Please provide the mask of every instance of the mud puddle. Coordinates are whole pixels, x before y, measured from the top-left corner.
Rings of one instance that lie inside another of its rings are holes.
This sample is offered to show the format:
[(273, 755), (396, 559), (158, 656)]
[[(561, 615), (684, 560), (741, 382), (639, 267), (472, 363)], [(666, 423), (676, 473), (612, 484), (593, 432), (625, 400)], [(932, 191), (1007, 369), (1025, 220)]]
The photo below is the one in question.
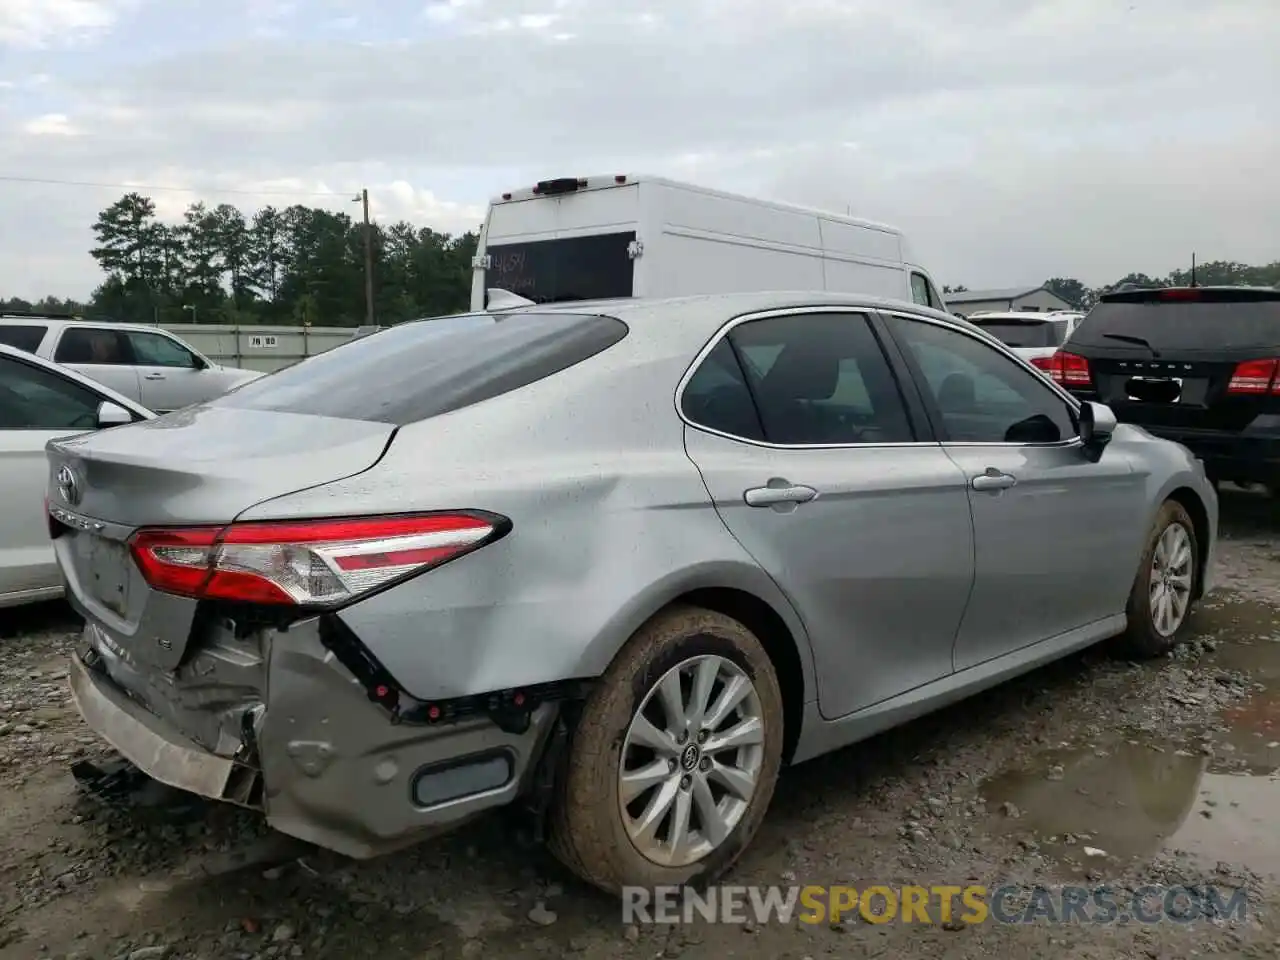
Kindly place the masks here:
[[(1031, 836), (1044, 852), (1077, 873), (1105, 871), (1108, 863), (1182, 853), (1210, 868), (1222, 861), (1280, 880), (1280, 679), (1280, 608), (1236, 595), (1216, 596), (1196, 614), (1196, 639), (1214, 646), (1192, 668), (1194, 678), (1187, 690), (1169, 695), (1194, 713), (1203, 705), (1203, 721), (1175, 730), (1133, 729), (1087, 744), (1063, 744), (987, 780), (981, 789), (1003, 832)], [(1215, 698), (1220, 683), (1248, 692), (1225, 703)]]

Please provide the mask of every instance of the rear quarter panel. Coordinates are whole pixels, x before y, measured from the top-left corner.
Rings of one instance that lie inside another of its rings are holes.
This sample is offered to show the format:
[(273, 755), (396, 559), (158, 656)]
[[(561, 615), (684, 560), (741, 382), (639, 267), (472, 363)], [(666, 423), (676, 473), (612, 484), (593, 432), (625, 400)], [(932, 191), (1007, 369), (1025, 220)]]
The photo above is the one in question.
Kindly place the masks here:
[(810, 660), (800, 622), (775, 585), (731, 537), (710, 506), (700, 475), (683, 450), (683, 428), (674, 411), (673, 391), (702, 338), (683, 352), (675, 335), (677, 353), (624, 343), (556, 376), (481, 404), (401, 429), (381, 463), (359, 476), (260, 504), (242, 515), (242, 519), (365, 514), (474, 508), (498, 512), (512, 519), (513, 531), (494, 544), (345, 609), (340, 615), (408, 691), (421, 699), (435, 699), (601, 674), (634, 631), (669, 601), (702, 586), (738, 588), (768, 602), (800, 640), (806, 692), (813, 689)]

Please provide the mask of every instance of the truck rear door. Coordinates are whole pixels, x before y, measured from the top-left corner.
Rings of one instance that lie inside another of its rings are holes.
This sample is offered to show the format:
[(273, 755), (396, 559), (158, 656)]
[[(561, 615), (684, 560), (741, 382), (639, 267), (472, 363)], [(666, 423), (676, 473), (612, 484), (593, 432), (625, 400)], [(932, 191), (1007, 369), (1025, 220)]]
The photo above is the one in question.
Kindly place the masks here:
[(502, 289), (538, 303), (568, 302), (629, 297), (635, 295), (635, 260), (639, 253), (638, 208), (639, 184), (606, 182), (599, 185), (587, 180), (569, 178), (541, 182), (524, 196), (509, 194), (491, 206), (486, 228), (485, 247), (478, 271), (483, 270), (483, 289)]

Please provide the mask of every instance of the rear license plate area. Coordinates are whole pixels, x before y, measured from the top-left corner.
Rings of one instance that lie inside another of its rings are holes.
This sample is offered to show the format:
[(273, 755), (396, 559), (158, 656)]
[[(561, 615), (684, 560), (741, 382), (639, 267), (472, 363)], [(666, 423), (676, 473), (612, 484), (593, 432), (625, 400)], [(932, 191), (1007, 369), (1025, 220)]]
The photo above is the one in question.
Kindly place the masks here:
[(79, 532), (76, 536), (77, 569), (82, 588), (94, 599), (122, 617), (128, 608), (131, 559), (125, 544), (86, 532)]
[(1125, 383), (1125, 396), (1131, 401), (1149, 403), (1177, 403), (1181, 398), (1183, 386), (1183, 378), (1132, 377)]

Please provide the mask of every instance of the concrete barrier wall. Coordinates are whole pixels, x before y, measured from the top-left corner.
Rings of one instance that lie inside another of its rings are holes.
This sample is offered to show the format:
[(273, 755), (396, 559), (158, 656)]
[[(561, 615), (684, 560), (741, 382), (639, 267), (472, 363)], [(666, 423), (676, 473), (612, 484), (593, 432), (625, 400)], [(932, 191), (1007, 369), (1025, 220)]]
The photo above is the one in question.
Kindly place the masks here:
[(245, 369), (271, 372), (332, 348), (350, 339), (356, 330), (348, 327), (323, 327), (193, 324), (163, 324), (162, 328), (175, 334), (217, 363)]

